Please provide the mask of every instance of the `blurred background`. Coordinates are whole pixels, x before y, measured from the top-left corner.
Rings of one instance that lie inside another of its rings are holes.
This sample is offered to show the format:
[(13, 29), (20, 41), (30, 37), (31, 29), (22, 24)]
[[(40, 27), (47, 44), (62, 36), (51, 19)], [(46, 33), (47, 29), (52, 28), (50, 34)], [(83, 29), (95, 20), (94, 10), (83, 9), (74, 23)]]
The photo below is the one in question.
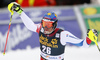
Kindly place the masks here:
[[(3, 53), (6, 40), (7, 33), (10, 19), (10, 13), (7, 8), (8, 4), (12, 2), (16, 2), (20, 4), (24, 11), (27, 15), (30, 18), (36, 23), (40, 23), (42, 18), (45, 13), (51, 11), (55, 12), (58, 16), (58, 25), (57, 27), (61, 28), (70, 32), (76, 36), (77, 37), (83, 39), (86, 37), (87, 29), (96, 29), (98, 32), (98, 44), (100, 47), (100, 0), (0, 0), (0, 60), (34, 60), (39, 60), (40, 56), (39, 43), (39, 39), (38, 34), (28, 30), (25, 26), (17, 13), (15, 12), (12, 19), (12, 24), (10, 30), (7, 46), (6, 53), (6, 54), (4, 57), (2, 53)], [(83, 48), (74, 46), (70, 44), (67, 44), (65, 50), (65, 60), (100, 60), (100, 53), (97, 48), (95, 44), (94, 45), (93, 41), (89, 48)]]

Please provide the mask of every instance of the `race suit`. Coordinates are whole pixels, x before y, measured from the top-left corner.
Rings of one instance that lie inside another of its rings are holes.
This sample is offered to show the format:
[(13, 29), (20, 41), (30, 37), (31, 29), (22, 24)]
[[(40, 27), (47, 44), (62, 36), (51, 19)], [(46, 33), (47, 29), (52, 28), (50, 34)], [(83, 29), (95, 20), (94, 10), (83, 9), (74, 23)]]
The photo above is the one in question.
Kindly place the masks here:
[(75, 36), (71, 33), (67, 31), (65, 31), (59, 28), (55, 28), (55, 30), (50, 34), (45, 34), (43, 33), (44, 31), (42, 27), (41, 23), (37, 24), (35, 24), (23, 11), (20, 16), (25, 26), (30, 30), (34, 32), (37, 32), (39, 35), (39, 39), (40, 45), (41, 55), (39, 56), (41, 56), (40, 60), (63, 60), (64, 58), (64, 52), (66, 43), (70, 43), (76, 45), (76, 46), (89, 47), (89, 45), (91, 42), (91, 40), (87, 37), (84, 39), (80, 39)]

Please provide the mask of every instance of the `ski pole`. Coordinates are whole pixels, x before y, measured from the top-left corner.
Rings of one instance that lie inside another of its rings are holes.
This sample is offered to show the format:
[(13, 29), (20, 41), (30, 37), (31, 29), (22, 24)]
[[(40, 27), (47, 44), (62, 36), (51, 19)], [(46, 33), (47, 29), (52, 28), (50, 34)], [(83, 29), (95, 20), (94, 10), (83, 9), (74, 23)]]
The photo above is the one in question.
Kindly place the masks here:
[(100, 53), (100, 49), (97, 42), (95, 42), (96, 45)]
[(10, 21), (7, 34), (6, 41), (4, 49), (3, 55), (5, 55), (6, 48), (8, 39), (10, 29), (12, 18), (14, 12), (13, 11), (12, 9), (11, 11), (11, 7), (14, 5), (12, 3), (8, 5), (8, 10), (11, 12)]
[(10, 21), (7, 34), (5, 46), (4, 50), (3, 55), (5, 55), (6, 48), (8, 39), (10, 28), (12, 19), (13, 13), (10, 18)]

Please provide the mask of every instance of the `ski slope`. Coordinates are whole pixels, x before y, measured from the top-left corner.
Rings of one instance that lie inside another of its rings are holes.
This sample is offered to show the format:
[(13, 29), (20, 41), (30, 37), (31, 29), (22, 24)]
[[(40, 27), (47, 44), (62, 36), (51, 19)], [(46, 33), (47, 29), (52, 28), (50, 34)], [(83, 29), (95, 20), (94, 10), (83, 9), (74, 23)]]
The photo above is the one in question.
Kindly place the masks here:
[[(64, 55), (65, 59), (66, 60), (100, 60), (100, 53), (95, 45), (93, 46), (92, 46), (88, 48), (77, 47), (73, 46), (74, 47), (66, 46), (65, 51), (65, 57)], [(11, 51), (7, 52), (4, 56), (0, 51), (0, 60), (39, 60), (40, 58), (40, 51), (39, 47), (32, 49), (28, 46), (26, 50), (21, 50)]]

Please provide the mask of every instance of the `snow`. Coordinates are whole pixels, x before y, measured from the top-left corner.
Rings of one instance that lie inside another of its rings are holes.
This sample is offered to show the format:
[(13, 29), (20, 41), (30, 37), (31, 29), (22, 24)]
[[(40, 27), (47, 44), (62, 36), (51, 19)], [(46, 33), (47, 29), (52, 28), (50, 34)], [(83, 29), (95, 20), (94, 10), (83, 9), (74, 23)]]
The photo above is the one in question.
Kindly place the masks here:
[[(65, 57), (64, 55), (65, 59), (66, 60), (100, 60), (100, 53), (95, 45), (93, 46), (88, 47), (90, 48), (74, 47), (76, 46), (70, 47), (72, 46), (66, 46), (65, 51)], [(39, 60), (40, 58), (40, 51), (39, 47), (37, 47), (33, 49), (32, 49), (28, 46), (26, 50), (21, 50), (19, 49), (15, 51), (11, 51), (7, 52), (4, 56), (0, 51), (0, 60)]]

